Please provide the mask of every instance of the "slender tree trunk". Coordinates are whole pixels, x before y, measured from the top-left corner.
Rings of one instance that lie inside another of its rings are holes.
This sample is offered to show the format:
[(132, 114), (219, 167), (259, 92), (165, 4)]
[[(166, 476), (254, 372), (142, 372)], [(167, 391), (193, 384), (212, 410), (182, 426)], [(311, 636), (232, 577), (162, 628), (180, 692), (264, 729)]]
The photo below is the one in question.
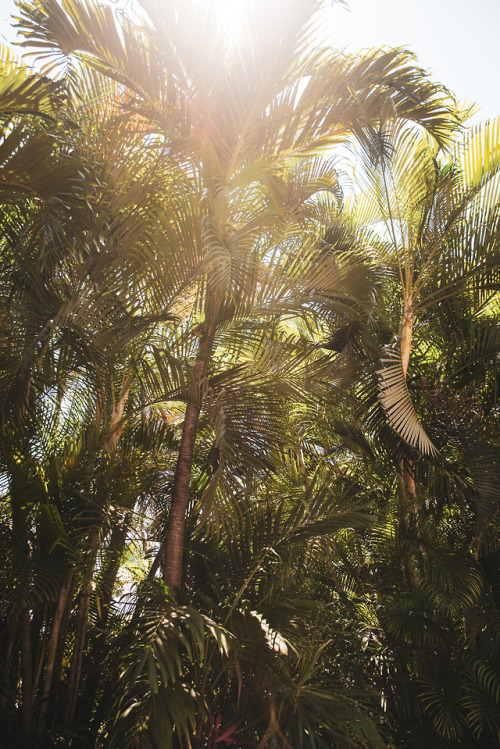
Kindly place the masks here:
[(22, 674), (22, 733), (24, 746), (28, 747), (32, 745), (33, 726), (33, 672), (31, 638), (31, 622), (29, 609), (25, 608), (21, 617), (21, 652)]
[[(101, 577), (103, 590), (98, 611), (98, 616), (96, 626), (96, 632), (90, 651), (84, 660), (84, 669), (87, 676), (84, 691), (81, 698), (81, 713), (84, 723), (90, 723), (93, 710), (96, 705), (96, 696), (99, 686), (102, 681), (102, 664), (106, 654), (108, 633), (107, 626), (112, 599), (113, 589), (120, 566), (126, 541), (128, 522), (126, 517), (122, 525), (113, 528), (104, 572)], [(99, 722), (100, 709), (98, 704), (94, 719)]]
[(400, 344), (401, 350), (401, 355), (403, 371), (406, 378), (411, 350), (412, 332), (414, 320), (413, 303), (412, 293), (410, 291), (405, 298), (405, 305), (401, 328), (401, 340)]
[[(413, 298), (410, 290), (406, 296), (403, 316), (401, 326), (401, 355), (403, 371), (406, 379), (412, 345), (412, 334), (414, 321)], [(406, 464), (403, 471), (403, 476), (407, 498), (411, 501), (415, 501), (416, 489), (413, 473), (413, 468), (410, 460), (407, 466)]]
[(81, 589), (79, 601), (75, 640), (70, 670), (68, 689), (68, 698), (63, 721), (67, 724), (73, 723), (80, 684), (84, 646), (87, 627), (91, 588), (90, 582), (87, 582)]
[(49, 650), (47, 660), (47, 664), (40, 711), (38, 723), (38, 734), (42, 736), (45, 728), (45, 721), (49, 706), (52, 686), (52, 682), (61, 632), (61, 624), (63, 620), (63, 615), (67, 606), (73, 580), (73, 570), (68, 575), (64, 583), (57, 603), (53, 621)]
[(105, 450), (108, 454), (112, 454), (116, 449), (123, 430), (123, 413), (130, 390), (132, 382), (132, 375), (124, 375), (122, 382), (119, 397), (113, 408), (109, 428), (109, 434), (104, 445)]
[(291, 744), (283, 733), (278, 720), (275, 698), (272, 694), (269, 698), (269, 722), (265, 733), (257, 748), (258, 749), (266, 749), (270, 746), (270, 742), (275, 738), (279, 742), (279, 746), (285, 749), (291, 749)]
[(43, 668), (47, 647), (47, 642), (45, 638), (44, 638), (41, 644), (39, 655), (37, 659), (37, 667), (36, 667), (33, 679), (33, 698), (34, 702), (37, 693)]
[(404, 477), (406, 489), (409, 501), (414, 502), (416, 495), (416, 486), (413, 474), (413, 463), (410, 459), (405, 469)]
[(194, 449), (198, 429), (198, 425), (203, 393), (205, 376), (209, 359), (212, 351), (214, 335), (212, 328), (205, 325), (201, 336), (198, 354), (193, 373), (193, 400), (187, 404), (178, 458), (175, 473), (167, 528), (165, 540), (165, 552), (163, 560), (163, 580), (172, 590), (179, 591), (182, 583), (184, 539), (186, 515), (188, 505)]
[(46, 654), (49, 643), (46, 624), (48, 617), (49, 604), (45, 603), (44, 605), (36, 608), (33, 612), (31, 619), (32, 645), (33, 679), (33, 701), (36, 702), (36, 696), (38, 693), (40, 680), (45, 663)]
[(306, 466), (304, 460), (302, 449), (299, 444), (296, 449), (297, 460), (298, 464), (298, 470), (301, 477), (303, 481), (305, 489), (307, 490), (309, 486), (309, 480)]
[(59, 640), (57, 644), (52, 677), (52, 692), (54, 693), (60, 681), (66, 640), (70, 619), (72, 609), (73, 595), (75, 587), (75, 575), (73, 574), (72, 580), (61, 622), (59, 634)]
[(154, 560), (148, 573), (147, 579), (152, 580), (156, 575), (156, 573), (160, 566), (164, 558), (166, 545), (166, 539), (164, 539), (159, 548)]

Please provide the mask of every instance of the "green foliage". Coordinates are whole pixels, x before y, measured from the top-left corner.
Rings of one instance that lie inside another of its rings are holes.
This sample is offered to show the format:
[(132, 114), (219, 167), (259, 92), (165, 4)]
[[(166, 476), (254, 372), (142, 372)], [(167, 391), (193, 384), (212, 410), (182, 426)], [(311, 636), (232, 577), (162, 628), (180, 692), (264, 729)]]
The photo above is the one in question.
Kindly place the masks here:
[[(27, 49), (44, 69), (35, 74), (4, 49), (0, 73), (0, 542), (0, 665), (5, 746), (43, 746), (211, 749), (215, 747), (474, 747), (500, 740), (500, 665), (498, 399), (499, 123), (463, 133), (454, 100), (400, 49), (353, 55), (308, 47), (318, 1), (271, 2), (276, 24), (259, 22), (265, 3), (249, 2), (245, 41), (232, 42), (206, 2), (143, 0), (126, 13), (80, 0), (20, 2), (18, 24)], [(174, 557), (171, 540), (182, 470), (188, 477), (177, 552), (183, 583), (171, 590), (164, 581)], [(362, 186), (353, 201), (332, 148), (354, 142)]]

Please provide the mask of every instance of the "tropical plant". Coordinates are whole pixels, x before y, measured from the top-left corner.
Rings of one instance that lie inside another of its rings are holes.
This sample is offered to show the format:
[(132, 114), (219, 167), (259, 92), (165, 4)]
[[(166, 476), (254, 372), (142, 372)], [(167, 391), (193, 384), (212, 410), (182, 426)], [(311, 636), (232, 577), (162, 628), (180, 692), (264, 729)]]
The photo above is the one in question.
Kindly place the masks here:
[[(363, 457), (363, 480), (377, 483), (378, 526), (364, 537), (361, 546), (348, 549), (339, 569), (350, 572), (346, 594), (365, 601), (366, 648), (373, 661), (372, 682), (378, 683), (388, 721), (395, 726), (395, 746), (494, 746), (499, 741), (497, 628), (496, 563), (498, 556), (498, 471), (496, 453), (498, 434), (496, 399), (498, 272), (498, 125), (493, 123), (466, 133), (449, 155), (441, 153), (431, 141), (405, 129), (387, 130), (365, 160), (362, 175), (366, 191), (357, 197), (357, 209), (380, 233), (373, 241), (373, 252), (385, 266), (387, 277), (377, 324), (371, 331), (350, 329), (350, 339), (365, 356), (367, 378), (352, 389), (355, 406), (350, 420), (337, 421), (334, 428), (342, 450)], [(389, 344), (399, 328), (399, 344)], [(349, 470), (356, 468), (351, 456), (348, 460)], [(382, 367), (376, 360), (382, 351)]]
[[(169, 235), (169, 267), (188, 268), (187, 289), (194, 302), (188, 324), (181, 325), (179, 359), (192, 362), (185, 418), (162, 552), (163, 579), (173, 588), (181, 588), (185, 522), (194, 449), (201, 407), (221, 333), (249, 318), (278, 320), (292, 312), (310, 322), (324, 308), (353, 295), (359, 297), (364, 278), (349, 279), (351, 267), (346, 272), (317, 250), (318, 231), (307, 225), (316, 217), (317, 205), (310, 200), (319, 192), (339, 194), (337, 171), (315, 155), (340, 142), (352, 131), (364, 142), (372, 126), (397, 116), (414, 120), (427, 127), (441, 143), (446, 140), (453, 125), (452, 108), (442, 92), (413, 67), (407, 54), (397, 51), (375, 53), (359, 60), (330, 52), (306, 53), (307, 24), (318, 3), (308, 0), (295, 4), (292, 12), (280, 13), (280, 23), (263, 33), (258, 2), (250, 7), (245, 45), (224, 45), (224, 30), (205, 3), (189, 2), (165, 7), (150, 1), (139, 4), (141, 22), (123, 17), (119, 32), (109, 7), (90, 10), (78, 3), (59, 5), (53, 0), (33, 6), (22, 6), (24, 31), (32, 48), (42, 47), (49, 71), (63, 58), (81, 60), (123, 85), (129, 103), (123, 110), (140, 118), (142, 131), (169, 143), (169, 161), (177, 187), (171, 220), (174, 233)], [(186, 349), (186, 337), (199, 340), (197, 350)], [(67, 75), (70, 87), (76, 71), (71, 63)], [(238, 361), (237, 349), (231, 355)]]
[(24, 744), (88, 746), (213, 746), (246, 741), (259, 746), (382, 746), (376, 702), (365, 677), (361, 644), (366, 627), (336, 571), (361, 542), (346, 529), (369, 525), (376, 499), (372, 480), (332, 458), (340, 427), (326, 409), (346, 408), (345, 391), (364, 365), (365, 348), (376, 344), (377, 302), (387, 289), (366, 228), (344, 210), (343, 184), (331, 148), (352, 138), (365, 147), (398, 120), (412, 121), (446, 146), (458, 121), (452, 98), (417, 69), (410, 54), (392, 49), (354, 57), (326, 50), (310, 53), (308, 32), (318, 2), (275, 3), (280, 23), (261, 25), (262, 2), (250, 5), (245, 43), (232, 43), (206, 4), (192, 0), (161, 5), (145, 0), (126, 14), (86, 2), (20, 2), (20, 29), (47, 77), (32, 75), (10, 61), (6, 67), (1, 171), (2, 229), (1, 457), (4, 493), (1, 541), (8, 564), (3, 572), (2, 665), (8, 696), (1, 704), (14, 746), (21, 723)]

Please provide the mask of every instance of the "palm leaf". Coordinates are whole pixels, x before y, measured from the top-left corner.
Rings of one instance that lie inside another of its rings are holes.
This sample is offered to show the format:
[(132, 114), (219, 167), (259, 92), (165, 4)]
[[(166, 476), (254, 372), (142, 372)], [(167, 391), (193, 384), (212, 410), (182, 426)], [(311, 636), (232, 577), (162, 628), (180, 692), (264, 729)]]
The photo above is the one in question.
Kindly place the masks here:
[(389, 424), (396, 433), (408, 444), (418, 450), (424, 455), (437, 456), (438, 452), (436, 448), (425, 432), (416, 413), (410, 397), (400, 357), (397, 352), (385, 348), (388, 358), (382, 359), (383, 368), (378, 371), (378, 397)]

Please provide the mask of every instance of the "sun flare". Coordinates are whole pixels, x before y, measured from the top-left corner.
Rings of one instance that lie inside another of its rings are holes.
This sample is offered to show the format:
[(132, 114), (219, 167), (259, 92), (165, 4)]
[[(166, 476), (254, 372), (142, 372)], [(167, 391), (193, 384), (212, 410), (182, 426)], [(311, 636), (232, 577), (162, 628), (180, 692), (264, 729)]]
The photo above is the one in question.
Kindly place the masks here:
[(251, 0), (208, 0), (209, 7), (212, 7), (223, 23), (230, 29), (236, 33), (241, 30), (246, 14), (247, 9)]

